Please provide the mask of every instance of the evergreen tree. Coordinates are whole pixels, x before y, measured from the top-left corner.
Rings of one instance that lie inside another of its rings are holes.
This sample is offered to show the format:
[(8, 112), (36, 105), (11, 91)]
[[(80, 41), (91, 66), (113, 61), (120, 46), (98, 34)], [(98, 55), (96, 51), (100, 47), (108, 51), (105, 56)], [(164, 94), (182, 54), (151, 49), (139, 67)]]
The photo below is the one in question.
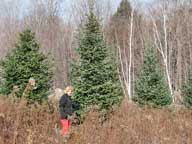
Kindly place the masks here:
[[(117, 10), (113, 16), (112, 17), (108, 26), (107, 35), (109, 42), (111, 45), (116, 46), (117, 42), (119, 47), (120, 45), (120, 49), (124, 49), (122, 48), (127, 47), (130, 45), (127, 43), (127, 39), (129, 39), (129, 33), (130, 27), (129, 27), (131, 15), (132, 9), (130, 2), (127, 0), (122, 0)], [(112, 48), (111, 50), (116, 56), (118, 53), (118, 49), (115, 47), (110, 47)]]
[(115, 14), (114, 15), (115, 18), (128, 19), (131, 17), (131, 13), (132, 9), (130, 2), (127, 0), (122, 0), (119, 7), (118, 8)]
[(100, 25), (91, 8), (90, 14), (88, 16), (87, 21), (84, 27), (83, 32), (81, 35), (79, 45), (77, 51), (80, 57), (80, 60), (78, 64), (73, 65), (72, 72), (72, 83), (75, 89), (74, 97), (76, 101), (80, 103), (83, 109), (91, 105), (97, 105), (101, 109), (108, 109), (115, 104), (119, 104), (122, 98), (122, 90), (121, 85), (118, 78), (117, 67), (112, 58), (108, 56), (108, 48), (101, 33), (100, 29)]
[(170, 92), (166, 83), (165, 79), (161, 70), (160, 69), (160, 65), (157, 58), (157, 54), (155, 53), (154, 49), (150, 48), (152, 49), (147, 49), (145, 53), (144, 63), (141, 71), (135, 86), (135, 97), (132, 99), (142, 105), (161, 106), (163, 106), (171, 104), (172, 99), (171, 98)]
[(29, 30), (26, 30), (21, 33), (20, 34), (19, 40), (15, 47), (5, 58), (1, 63), (1, 66), (3, 71), (2, 76), (3, 80), (1, 89), (1, 93), (6, 94), (10, 94), (13, 89), (13, 86), (19, 86), (19, 91), (17, 95), (19, 97), (21, 97), (24, 90), (28, 81), (31, 77), (35, 79), (37, 84), (37, 88), (29, 93), (27, 97), (30, 101), (36, 101), (41, 102), (42, 100), (43, 99), (47, 97), (50, 86), (50, 82), (52, 74), (50, 70), (50, 65), (46, 56), (43, 54), (39, 52), (39, 47), (40, 47), (35, 38), (35, 34), (33, 33)]
[(191, 69), (188, 75), (188, 80), (187, 81), (183, 86), (182, 93), (184, 97), (184, 103), (187, 107), (191, 107), (192, 105), (192, 71)]

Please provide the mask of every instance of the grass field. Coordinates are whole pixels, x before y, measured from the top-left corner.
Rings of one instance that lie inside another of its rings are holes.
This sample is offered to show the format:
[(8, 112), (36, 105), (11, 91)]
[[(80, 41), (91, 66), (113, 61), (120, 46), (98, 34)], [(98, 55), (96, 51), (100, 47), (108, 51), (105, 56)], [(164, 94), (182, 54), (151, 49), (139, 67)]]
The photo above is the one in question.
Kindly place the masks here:
[[(68, 143), (69, 144), (192, 144), (192, 110), (188, 110), (184, 108), (172, 107), (162, 109), (142, 108), (130, 103), (123, 103), (121, 107), (115, 109), (112, 113), (107, 116), (105, 116), (93, 110), (88, 113), (85, 119), (84, 123), (78, 126), (73, 126), (72, 130), (72, 136)], [(27, 106), (24, 100), (15, 104), (11, 99), (1, 98), (0, 101), (0, 144), (62, 144), (63, 140), (56, 131), (59, 126), (59, 115), (57, 111), (51, 112), (50, 108), (47, 104), (41, 105), (35, 105)]]

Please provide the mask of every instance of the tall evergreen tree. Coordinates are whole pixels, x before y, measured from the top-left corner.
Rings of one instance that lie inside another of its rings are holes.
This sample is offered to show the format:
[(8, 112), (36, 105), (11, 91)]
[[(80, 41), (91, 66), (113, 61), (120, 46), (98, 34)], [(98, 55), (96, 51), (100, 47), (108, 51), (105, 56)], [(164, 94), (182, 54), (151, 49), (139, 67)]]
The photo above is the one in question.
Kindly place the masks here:
[(120, 103), (122, 96), (122, 90), (121, 85), (119, 81), (118, 76), (116, 64), (112, 60), (112, 58), (108, 56), (108, 48), (105, 42), (100, 29), (100, 25), (96, 17), (91, 9), (89, 14), (87, 18), (87, 21), (84, 28), (80, 38), (79, 46), (77, 50), (80, 57), (80, 60), (78, 64), (73, 65), (72, 74), (72, 83), (75, 89), (74, 97), (81, 105), (83, 109), (91, 105), (97, 105), (101, 109), (109, 109), (112, 105)]
[[(107, 36), (110, 44), (114, 46), (118, 43), (118, 47), (119, 45), (121, 50), (122, 49), (125, 47), (128, 47), (129, 45), (127, 40), (129, 39), (129, 33), (130, 27), (129, 27), (131, 15), (132, 9), (130, 2), (127, 0), (122, 0), (114, 15), (112, 17), (110, 21), (109, 25), (107, 29)], [(111, 50), (116, 56), (118, 52), (118, 51), (116, 47), (110, 47), (112, 48)]]
[(132, 9), (130, 2), (127, 0), (122, 0), (119, 7), (118, 8), (115, 14), (114, 15), (115, 18), (128, 19), (131, 17), (131, 13)]
[(184, 84), (182, 89), (182, 93), (184, 97), (184, 103), (187, 107), (191, 107), (192, 105), (192, 70), (190, 70), (190, 73), (189, 71), (187, 82)]
[(19, 86), (19, 91), (17, 95), (19, 97), (21, 97), (27, 83), (30, 78), (34, 78), (35, 79), (37, 84), (37, 88), (29, 93), (27, 97), (30, 101), (39, 101), (39, 103), (43, 99), (47, 97), (50, 86), (51, 82), (50, 84), (52, 73), (50, 67), (49, 61), (45, 55), (39, 52), (39, 45), (35, 38), (35, 34), (33, 33), (29, 30), (26, 30), (21, 33), (20, 34), (19, 40), (15, 47), (5, 58), (1, 63), (1, 66), (3, 71), (2, 76), (3, 80), (1, 89), (1, 93), (5, 94), (9, 94), (13, 90), (13, 86), (15, 85)]
[(156, 51), (155, 53), (154, 49), (151, 48), (146, 50), (144, 59), (144, 63), (138, 79), (136, 82), (135, 89), (135, 97), (132, 99), (142, 105), (161, 106), (163, 106), (171, 104), (172, 99), (171, 98), (170, 92), (166, 83), (163, 73), (160, 69), (160, 64), (158, 61)]

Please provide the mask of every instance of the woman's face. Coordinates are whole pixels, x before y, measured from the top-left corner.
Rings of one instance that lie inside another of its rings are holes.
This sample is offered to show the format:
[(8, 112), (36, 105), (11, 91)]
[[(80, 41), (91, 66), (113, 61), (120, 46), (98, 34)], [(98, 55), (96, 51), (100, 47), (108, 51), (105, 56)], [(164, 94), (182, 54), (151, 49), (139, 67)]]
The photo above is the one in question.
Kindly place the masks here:
[(73, 91), (71, 90), (70, 90), (66, 93), (70, 96), (74, 95), (73, 94)]

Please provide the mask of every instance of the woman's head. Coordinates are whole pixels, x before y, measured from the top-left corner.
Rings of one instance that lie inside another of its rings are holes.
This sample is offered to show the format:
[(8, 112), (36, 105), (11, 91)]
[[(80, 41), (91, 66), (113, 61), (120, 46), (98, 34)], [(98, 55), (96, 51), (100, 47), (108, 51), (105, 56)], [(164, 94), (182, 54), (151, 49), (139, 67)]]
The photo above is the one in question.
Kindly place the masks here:
[(72, 86), (68, 86), (64, 89), (64, 93), (70, 96), (72, 96), (73, 92), (73, 90), (74, 90)]

